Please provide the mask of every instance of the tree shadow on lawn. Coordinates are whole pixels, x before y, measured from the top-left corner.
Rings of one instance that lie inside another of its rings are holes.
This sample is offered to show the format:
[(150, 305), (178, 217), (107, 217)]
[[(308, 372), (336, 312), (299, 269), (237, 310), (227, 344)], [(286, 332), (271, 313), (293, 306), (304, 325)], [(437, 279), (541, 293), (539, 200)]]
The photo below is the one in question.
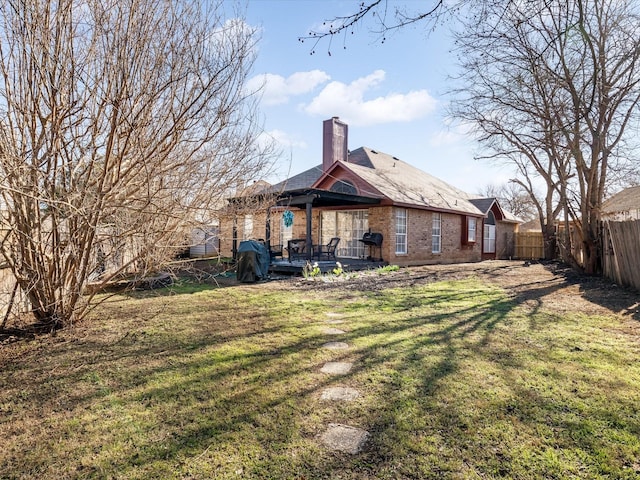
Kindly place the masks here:
[[(237, 449), (236, 441), (252, 443), (249, 449), (264, 457), (256, 475), (271, 470), (273, 462), (290, 473), (292, 468), (324, 470), (332, 455), (319, 449), (315, 441), (320, 428), (315, 411), (319, 389), (336, 383), (337, 379), (320, 374), (319, 369), (325, 361), (335, 360), (336, 354), (319, 348), (328, 340), (324, 334), (293, 331), (282, 333), (287, 319), (275, 323), (267, 318), (235, 319), (243, 325), (224, 324), (221, 313), (211, 323), (211, 330), (181, 337), (174, 330), (165, 332), (152, 321), (119, 337), (94, 338), (95, 333), (83, 339), (62, 334), (51, 342), (6, 365), (1, 390), (8, 398), (24, 396), (20, 410), (27, 418), (17, 418), (13, 434), (17, 435), (33, 415), (46, 417), (46, 421), (64, 432), (73, 432), (73, 440), (53, 442), (46, 430), (34, 429), (25, 448), (39, 452), (31, 461), (34, 470), (52, 471), (61, 466), (55, 462), (69, 462), (70, 476), (143, 469), (157, 462), (181, 466), (208, 448), (211, 461)], [(355, 381), (379, 363), (401, 358), (391, 352), (403, 345), (401, 340), (374, 342), (371, 346), (356, 347), (360, 338), (406, 335), (426, 322), (436, 325), (444, 321), (444, 316), (436, 315), (429, 318), (411, 317), (388, 325), (378, 319), (345, 334), (345, 339), (355, 345), (355, 349), (341, 358), (363, 361), (340, 381)], [(447, 328), (424, 344), (439, 345), (448, 334), (446, 330), (481, 329), (482, 317)], [(300, 459), (291, 464), (290, 449), (299, 451)], [(105, 429), (96, 445), (95, 428)], [(104, 425), (97, 419), (105, 416), (113, 419)], [(29, 454), (17, 447), (13, 455)], [(329, 410), (324, 415), (327, 419), (335, 413)]]
[(544, 263), (544, 267), (555, 276), (562, 278), (567, 285), (578, 285), (581, 293), (584, 298), (594, 303), (610, 310), (614, 312), (629, 316), (635, 320), (640, 320), (640, 293), (630, 288), (616, 284), (612, 281), (601, 276), (589, 276), (581, 273), (565, 264), (557, 262)]
[[(519, 304), (544, 297), (559, 287), (541, 284), (521, 297), (517, 295), (508, 299), (492, 299), (474, 307), (457, 309), (448, 313), (413, 317), (396, 325), (379, 323), (369, 328), (351, 331), (349, 337), (355, 343), (359, 337), (378, 337), (378, 342), (359, 351), (362, 357), (362, 369), (370, 371), (389, 363), (394, 365), (391, 376), (378, 396), (379, 403), (359, 425), (371, 433), (367, 448), (359, 457), (348, 462), (354, 469), (359, 468), (371, 475), (391, 475), (393, 471), (399, 477), (462, 475), (521, 476), (561, 476), (584, 469), (597, 475), (622, 474), (626, 468), (633, 468), (636, 445), (625, 446), (625, 438), (638, 436), (640, 424), (634, 405), (640, 400), (634, 389), (627, 386), (620, 388), (621, 379), (612, 378), (610, 387), (604, 387), (608, 380), (600, 379), (597, 384), (600, 390), (591, 398), (590, 392), (594, 385), (589, 378), (571, 378), (572, 369), (576, 368), (587, 376), (590, 370), (588, 363), (572, 365), (558, 378), (547, 380), (551, 386), (549, 391), (535, 384), (549, 373), (528, 372), (542, 364), (549, 370), (556, 367), (558, 350), (566, 354), (567, 345), (561, 344), (532, 349), (528, 338), (516, 338), (510, 345), (509, 330), (514, 321), (509, 315)], [(540, 315), (539, 307), (525, 314), (528, 330), (544, 331), (558, 320), (551, 314)], [(396, 299), (396, 307), (409, 312), (422, 302), (416, 294)], [(394, 335), (406, 328), (412, 331), (426, 324), (434, 328), (411, 339), (394, 340)], [(489, 384), (478, 381), (474, 388), (464, 385), (477, 374), (489, 378)], [(460, 293), (451, 291), (440, 296), (444, 302), (461, 300)], [(489, 373), (475, 371), (473, 362), (489, 365)], [(341, 472), (343, 458), (331, 466)], [(606, 407), (611, 404), (618, 405), (615, 413)], [(580, 349), (571, 349), (572, 354), (581, 355)], [(505, 338), (496, 342), (495, 335)], [(518, 425), (522, 432), (513, 429)]]
[[(323, 321), (315, 320), (288, 330), (287, 319), (246, 318), (225, 323), (223, 311), (209, 322), (204, 317), (196, 320), (211, 329), (176, 337), (173, 333), (153, 330), (150, 325), (111, 342), (79, 339), (52, 351), (40, 351), (25, 359), (32, 363), (52, 356), (35, 372), (28, 396), (32, 411), (38, 411), (38, 405), (49, 405), (64, 430), (68, 416), (73, 417), (73, 430), (80, 453), (61, 456), (57, 448), (67, 449), (63, 438), (59, 448), (46, 432), (34, 433), (30, 446), (39, 446), (42, 460), (32, 459), (36, 467), (53, 473), (57, 462), (71, 462), (71, 476), (111, 474), (138, 476), (146, 474), (184, 476), (190, 471), (212, 471), (222, 477), (238, 474), (251, 478), (308, 476), (313, 479), (344, 475), (354, 478), (380, 475), (459, 474), (467, 468), (499, 475), (509, 459), (511, 438), (501, 439), (497, 446), (479, 433), (463, 401), (484, 392), (458, 391), (450, 385), (466, 381), (470, 362), (478, 358), (510, 373), (528, 367), (519, 355), (507, 355), (508, 346), (494, 344), (495, 336), (504, 336), (514, 320), (509, 317), (521, 300), (493, 292), (477, 304), (465, 297), (487, 293), (474, 287), (463, 293), (452, 287), (428, 298), (416, 292), (401, 297), (395, 292), (368, 297), (354, 310), (341, 301), (348, 332), (339, 338), (353, 345), (353, 350), (337, 354), (320, 348), (328, 337), (315, 331)], [(352, 424), (367, 429), (371, 435), (364, 452), (353, 457), (321, 449), (314, 438), (330, 422)], [(318, 392), (326, 386), (346, 383), (363, 389), (367, 398), (350, 406), (318, 406)], [(324, 361), (356, 361), (351, 373), (337, 379), (318, 373)], [(489, 402), (487, 416), (511, 420), (520, 410), (508, 410), (507, 401)], [(96, 416), (114, 417), (108, 431), (102, 432), (99, 445), (91, 435)], [(541, 404), (541, 415), (520, 421), (529, 426), (544, 424), (544, 411), (554, 404)], [(459, 452), (468, 447), (477, 465), (464, 466)], [(512, 388), (509, 393), (518, 402), (531, 392)], [(536, 295), (543, 296), (555, 287), (538, 287)], [(376, 303), (388, 305), (388, 312), (376, 310)], [(545, 325), (534, 323), (528, 328), (545, 329)], [(0, 385), (0, 393), (13, 385)], [(14, 363), (10, 372), (21, 367)]]

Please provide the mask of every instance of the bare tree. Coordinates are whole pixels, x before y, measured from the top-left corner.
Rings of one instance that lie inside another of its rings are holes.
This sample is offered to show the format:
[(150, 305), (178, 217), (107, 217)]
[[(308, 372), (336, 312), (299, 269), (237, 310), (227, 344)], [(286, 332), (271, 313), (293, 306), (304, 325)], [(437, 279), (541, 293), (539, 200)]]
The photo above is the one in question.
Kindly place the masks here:
[[(630, 0), (566, 0), (517, 2), (513, 0), (435, 0), (422, 5), (421, 11), (412, 13), (386, 0), (361, 2), (358, 12), (326, 21), (329, 27), (299, 38), (313, 41), (312, 54), (320, 40), (354, 32), (356, 25), (370, 21), (383, 42), (389, 32), (419, 21), (426, 21), (429, 28), (450, 17), (465, 24), (458, 37), (465, 80), (463, 88), (474, 92), (464, 96), (455, 111), (460, 117), (476, 124), (481, 141), (493, 151), (488, 157), (505, 159), (515, 164), (519, 171), (517, 181), (534, 196), (534, 185), (541, 179), (547, 191), (538, 209), (548, 239), (552, 240), (553, 223), (561, 212), (579, 226), (581, 264), (586, 272), (595, 273), (599, 267), (600, 238), (598, 228), (600, 205), (611, 181), (619, 184), (636, 175), (637, 167), (628, 168), (634, 146), (628, 131), (629, 123), (636, 117), (640, 95), (639, 64), (640, 25), (637, 2)], [(546, 251), (554, 250), (549, 240)]]
[(601, 0), (590, 2), (569, 0), (551, 2), (508, 2), (504, 9), (491, 2), (473, 11), (475, 16), (458, 37), (464, 84), (459, 93), (455, 114), (475, 125), (481, 141), (493, 151), (493, 156), (513, 162), (521, 172), (520, 183), (527, 189), (532, 183), (531, 173), (543, 180), (546, 188), (545, 209), (539, 213), (551, 233), (551, 224), (563, 209), (579, 226), (584, 268), (589, 274), (598, 271), (599, 234), (598, 220), (609, 173), (614, 161), (624, 165), (625, 152), (621, 150), (629, 122), (637, 113), (640, 96), (640, 18), (633, 2)]
[(222, 2), (127, 0), (8, 0), (0, 6), (0, 189), (5, 207), (2, 256), (28, 300), (37, 323), (49, 329), (61, 328), (85, 312), (91, 297), (83, 295), (90, 279), (105, 282), (132, 271), (141, 276), (167, 263), (185, 245), (192, 225), (204, 220), (239, 179), (258, 174), (265, 167), (266, 159), (256, 146), (255, 104), (243, 87), (252, 64), (255, 33), (239, 20), (224, 20)]
[(396, 3), (390, 4), (389, 0), (372, 0), (366, 2), (362, 1), (357, 3), (357, 7), (353, 13), (343, 16), (338, 16), (325, 20), (321, 29), (311, 31), (297, 39), (301, 42), (311, 42), (311, 54), (316, 53), (316, 47), (324, 40), (328, 40), (327, 52), (331, 56), (332, 40), (338, 36), (343, 36), (343, 48), (347, 48), (347, 38), (354, 33), (358, 25), (368, 23), (374, 26), (370, 29), (378, 38), (381, 43), (385, 42), (388, 34), (417, 23), (425, 23), (432, 27), (438, 23), (456, 15), (462, 7), (473, 0), (430, 0), (422, 2), (419, 11), (409, 8), (406, 3)]

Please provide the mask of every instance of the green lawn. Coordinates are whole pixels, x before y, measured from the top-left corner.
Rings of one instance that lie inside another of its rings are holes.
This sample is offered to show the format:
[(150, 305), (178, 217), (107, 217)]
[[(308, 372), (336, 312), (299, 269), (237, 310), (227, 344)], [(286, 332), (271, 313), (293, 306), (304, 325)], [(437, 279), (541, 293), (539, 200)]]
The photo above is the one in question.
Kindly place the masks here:
[[(507, 293), (473, 278), (409, 288), (368, 292), (335, 289), (317, 291), (258, 285), (222, 288), (184, 287), (156, 294), (113, 297), (80, 326), (53, 337), (7, 346), (0, 360), (0, 478), (60, 479), (65, 478), (189, 479), (228, 478), (282, 479), (563, 478), (640, 478), (640, 339), (620, 327), (622, 318), (526, 309), (510, 301)], [(316, 439), (332, 421), (365, 429), (371, 434), (363, 452), (356, 455), (331, 452)], [(357, 388), (363, 396), (351, 403), (321, 402), (320, 393), (331, 385)], [(351, 373), (337, 378), (319, 372), (325, 361), (353, 361)], [(328, 350), (320, 347), (330, 339), (350, 343), (350, 350)], [(337, 338), (321, 333), (327, 325), (348, 331)], [(345, 323), (329, 325), (337, 317)]]

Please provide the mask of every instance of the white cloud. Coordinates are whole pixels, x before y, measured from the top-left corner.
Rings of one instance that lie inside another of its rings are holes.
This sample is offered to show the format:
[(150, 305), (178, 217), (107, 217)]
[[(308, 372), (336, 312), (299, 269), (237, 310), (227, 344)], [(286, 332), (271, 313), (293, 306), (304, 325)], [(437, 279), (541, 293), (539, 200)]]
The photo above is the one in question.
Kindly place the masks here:
[(429, 144), (434, 147), (453, 146), (473, 142), (473, 126), (467, 123), (453, 122), (447, 119), (444, 124), (445, 128), (438, 131), (431, 135)]
[(321, 70), (314, 70), (305, 72), (297, 72), (286, 78), (282, 76), (268, 73), (251, 78), (247, 83), (247, 89), (252, 92), (261, 91), (264, 105), (271, 106), (287, 103), (291, 97), (302, 95), (311, 92), (320, 85), (330, 80), (330, 76)]
[(276, 141), (275, 142), (285, 149), (296, 148), (307, 148), (307, 144), (302, 140), (291, 135), (281, 130), (275, 129), (270, 131), (262, 133), (260, 137), (259, 141), (265, 144)]
[(406, 122), (415, 120), (423, 117), (435, 110), (437, 102), (426, 90), (411, 91), (407, 93), (390, 93), (369, 100), (365, 99), (365, 94), (382, 84), (386, 75), (383, 70), (376, 70), (372, 74), (355, 80), (349, 84), (335, 81), (329, 83), (304, 109), (309, 113), (326, 117), (338, 116), (351, 125), (358, 126), (363, 126), (396, 122)]

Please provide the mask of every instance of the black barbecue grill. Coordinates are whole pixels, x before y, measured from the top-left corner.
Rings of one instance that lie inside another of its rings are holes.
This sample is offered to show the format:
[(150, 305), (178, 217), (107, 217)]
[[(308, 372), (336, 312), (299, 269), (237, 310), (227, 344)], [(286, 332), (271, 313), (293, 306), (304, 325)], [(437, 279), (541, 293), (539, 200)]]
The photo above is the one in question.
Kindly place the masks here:
[[(369, 247), (369, 254), (368, 259), (374, 261), (382, 261), (381, 248), (382, 243), (383, 239), (383, 235), (381, 233), (369, 232), (364, 233), (363, 237), (358, 241), (360, 241)], [(377, 258), (373, 258), (372, 252), (374, 248), (377, 248), (379, 254)]]

